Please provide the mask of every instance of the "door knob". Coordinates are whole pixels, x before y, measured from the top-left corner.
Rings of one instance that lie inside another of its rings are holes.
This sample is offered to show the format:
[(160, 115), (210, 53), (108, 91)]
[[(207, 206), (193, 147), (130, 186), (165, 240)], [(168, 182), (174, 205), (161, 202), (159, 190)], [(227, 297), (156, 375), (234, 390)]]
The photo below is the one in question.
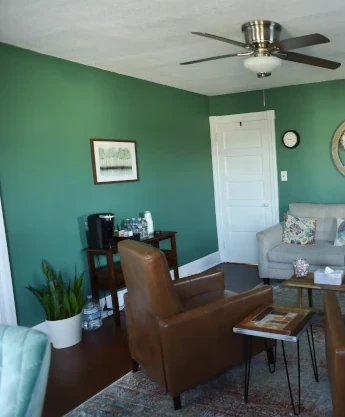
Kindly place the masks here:
[(264, 203), (264, 207), (268, 207), (270, 205), (268, 203)]

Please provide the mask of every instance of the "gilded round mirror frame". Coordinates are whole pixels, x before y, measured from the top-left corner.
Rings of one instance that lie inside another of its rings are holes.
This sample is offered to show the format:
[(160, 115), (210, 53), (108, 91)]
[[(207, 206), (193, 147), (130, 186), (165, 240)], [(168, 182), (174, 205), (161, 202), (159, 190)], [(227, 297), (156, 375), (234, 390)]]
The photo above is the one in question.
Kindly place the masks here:
[(337, 129), (333, 137), (332, 144), (332, 157), (336, 167), (344, 176), (345, 174), (345, 167), (340, 159), (339, 154), (339, 142), (345, 132), (345, 120)]

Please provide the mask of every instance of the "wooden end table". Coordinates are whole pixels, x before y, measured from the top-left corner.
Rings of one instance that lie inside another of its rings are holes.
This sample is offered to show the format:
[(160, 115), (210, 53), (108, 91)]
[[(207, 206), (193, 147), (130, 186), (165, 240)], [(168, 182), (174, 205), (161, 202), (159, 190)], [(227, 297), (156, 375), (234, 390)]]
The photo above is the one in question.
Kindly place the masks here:
[(282, 282), (281, 285), (289, 287), (294, 287), (298, 289), (297, 301), (297, 305), (301, 308), (303, 303), (302, 298), (302, 293), (303, 289), (308, 289), (308, 299), (309, 307), (313, 308), (313, 296), (312, 291), (313, 289), (333, 291), (345, 292), (345, 284), (338, 285), (316, 284), (314, 282), (314, 273), (310, 272), (305, 278), (297, 278), (295, 274), (289, 279)]
[[(273, 369), (269, 366), (270, 373), (274, 373), (277, 353), (277, 341), (281, 340), (285, 368), (289, 391), (292, 408), (295, 415), (299, 415), (301, 410), (300, 351), (300, 339), (303, 333), (306, 331), (315, 381), (319, 382), (312, 324), (317, 315), (318, 310), (311, 308), (302, 308), (276, 305), (272, 304), (269, 305), (262, 305), (233, 328), (234, 333), (238, 333), (246, 336), (246, 352), (245, 369), (244, 400), (246, 404), (248, 402), (249, 388), (250, 370), (252, 351), (252, 337), (259, 337), (264, 338), (267, 352), (267, 339), (275, 339), (275, 348)], [(297, 346), (298, 386), (298, 407), (295, 403), (292, 392), (284, 341), (295, 342)]]
[[(126, 288), (125, 282), (120, 262), (114, 262), (113, 256), (118, 253), (117, 245), (109, 249), (86, 249), (87, 253), (88, 263), (92, 294), (95, 299), (99, 299), (99, 290), (109, 290), (111, 294), (113, 310), (113, 316), (117, 327), (120, 327), (120, 313), (117, 292), (118, 290)], [(166, 257), (169, 268), (174, 270), (174, 278), (179, 280), (178, 264), (176, 242), (176, 231), (164, 231), (162, 232), (155, 232), (153, 235), (146, 239), (142, 240), (143, 243), (150, 244), (160, 249), (160, 243), (167, 240), (170, 241), (170, 249), (161, 249)], [(101, 267), (97, 266), (96, 259), (102, 255), (106, 257), (107, 263), (106, 265)]]

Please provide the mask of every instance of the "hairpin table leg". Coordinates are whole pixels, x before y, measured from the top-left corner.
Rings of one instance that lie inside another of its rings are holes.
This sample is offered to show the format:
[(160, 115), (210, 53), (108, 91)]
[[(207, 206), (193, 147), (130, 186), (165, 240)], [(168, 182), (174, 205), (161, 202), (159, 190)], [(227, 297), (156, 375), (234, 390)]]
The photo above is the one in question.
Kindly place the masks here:
[(244, 400), (246, 404), (248, 401), (249, 388), (250, 372), (251, 363), (252, 345), (252, 336), (246, 336), (246, 350), (245, 371), (245, 377), (244, 396)]
[(316, 358), (314, 341), (312, 324), (311, 326), (310, 324), (311, 341), (310, 343), (309, 330), (306, 331), (308, 340), (308, 342), (310, 353), (313, 369), (314, 375), (316, 382), (319, 382), (318, 373), (317, 363)]
[(292, 393), (289, 374), (288, 369), (287, 361), (285, 352), (284, 341), (281, 341), (282, 345), (283, 354), (286, 373), (289, 390), (292, 407), (293, 411), (295, 415), (299, 415), (300, 414), (301, 404), (301, 400), (300, 395), (301, 391), (300, 382), (300, 352), (299, 341), (297, 341), (297, 350), (298, 370), (298, 412), (296, 412), (296, 409)]

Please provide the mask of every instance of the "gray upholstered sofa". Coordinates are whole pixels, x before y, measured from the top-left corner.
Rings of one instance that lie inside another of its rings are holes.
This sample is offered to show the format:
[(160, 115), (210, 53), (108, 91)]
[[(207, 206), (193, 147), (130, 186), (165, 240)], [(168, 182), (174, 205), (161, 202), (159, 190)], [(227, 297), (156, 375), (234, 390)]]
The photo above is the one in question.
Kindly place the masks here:
[(298, 258), (305, 258), (309, 261), (311, 271), (329, 266), (334, 269), (341, 270), (345, 270), (345, 246), (333, 246), (336, 235), (337, 218), (345, 219), (345, 204), (321, 204), (299, 203), (293, 203), (289, 205), (289, 214), (301, 217), (305, 217), (316, 218), (315, 244), (311, 245), (282, 244), (283, 222), (257, 233), (257, 237), (259, 253), (259, 274), (262, 279), (289, 279), (293, 274), (293, 261)]

